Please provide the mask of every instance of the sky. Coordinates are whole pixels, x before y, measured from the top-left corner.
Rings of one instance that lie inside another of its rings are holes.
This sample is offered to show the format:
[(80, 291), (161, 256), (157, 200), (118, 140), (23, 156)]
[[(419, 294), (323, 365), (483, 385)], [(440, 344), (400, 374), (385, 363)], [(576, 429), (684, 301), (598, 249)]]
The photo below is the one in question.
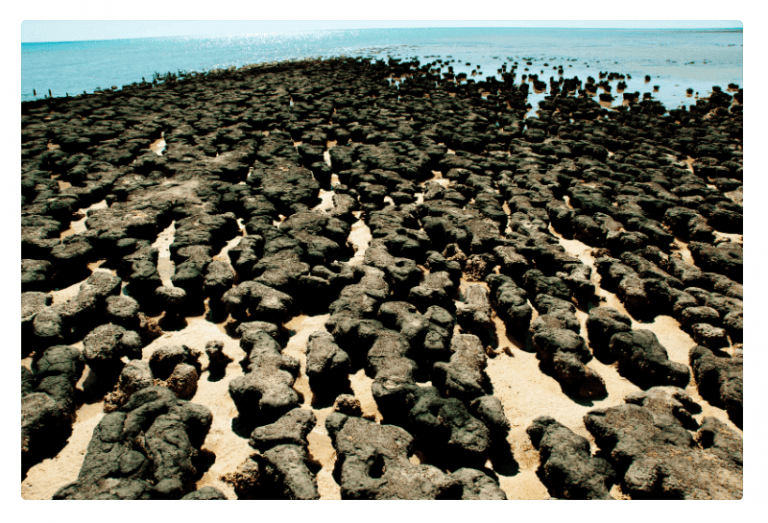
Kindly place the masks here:
[(652, 28), (657, 29), (688, 28), (742, 28), (741, 20), (673, 20), (669, 21), (659, 20), (642, 21), (638, 20), (575, 20), (571, 21), (535, 20), (522, 21), (506, 20), (339, 20), (218, 21), (198, 20), (177, 21), (170, 20), (24, 20), (21, 25), (21, 43), (74, 41), (171, 36), (212, 35), (340, 29), (449, 27), (556, 27), (579, 28)]

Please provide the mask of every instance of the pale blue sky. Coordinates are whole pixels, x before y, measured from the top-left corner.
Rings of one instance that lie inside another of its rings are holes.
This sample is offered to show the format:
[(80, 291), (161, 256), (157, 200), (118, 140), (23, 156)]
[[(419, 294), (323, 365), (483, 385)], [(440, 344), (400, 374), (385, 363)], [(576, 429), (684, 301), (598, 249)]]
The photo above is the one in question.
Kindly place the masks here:
[(660, 29), (683, 28), (742, 28), (742, 22), (737, 20), (661, 21), (618, 20), (530, 21), (422, 20), (405, 21), (363, 20), (274, 21), (180, 21), (164, 20), (160, 21), (142, 20), (81, 21), (61, 20), (50, 21), (26, 20), (21, 25), (21, 42), (49, 42), (170, 36), (240, 34), (335, 29), (394, 28), (450, 27), (556, 27), (579, 28), (651, 28)]

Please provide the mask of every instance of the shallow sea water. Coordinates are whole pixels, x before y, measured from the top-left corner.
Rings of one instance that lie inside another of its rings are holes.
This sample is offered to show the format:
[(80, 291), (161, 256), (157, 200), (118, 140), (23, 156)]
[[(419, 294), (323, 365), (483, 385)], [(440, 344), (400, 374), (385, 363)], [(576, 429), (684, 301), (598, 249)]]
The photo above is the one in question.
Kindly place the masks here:
[[(294, 33), (272, 33), (207, 37), (203, 36), (22, 44), (22, 101), (45, 97), (49, 89), (54, 97), (111, 88), (152, 79), (154, 73), (203, 71), (234, 66), (311, 57), (361, 56), (376, 60), (391, 58), (418, 58), (424, 63), (437, 59), (450, 60), (456, 74), (464, 72), (476, 80), (496, 76), (503, 63), (510, 67), (518, 61), (516, 84), (523, 74), (537, 74), (542, 82), (558, 76), (556, 66), (563, 65), (563, 77), (577, 77), (583, 81), (590, 75), (599, 81), (598, 71), (617, 72), (633, 76), (626, 79), (627, 92), (652, 92), (654, 84), (661, 88), (652, 95), (669, 109), (695, 103), (695, 96), (687, 98), (685, 90), (690, 87), (702, 97), (709, 95), (714, 84), (725, 89), (730, 82), (743, 87), (743, 33), (739, 30), (641, 30), (501, 28), (432, 28), (313, 31)], [(534, 109), (547, 93), (536, 94), (531, 90), (529, 101)], [(613, 80), (611, 94), (621, 103), (622, 95), (616, 93), (617, 80)], [(651, 82), (643, 81), (646, 74), (651, 76)]]

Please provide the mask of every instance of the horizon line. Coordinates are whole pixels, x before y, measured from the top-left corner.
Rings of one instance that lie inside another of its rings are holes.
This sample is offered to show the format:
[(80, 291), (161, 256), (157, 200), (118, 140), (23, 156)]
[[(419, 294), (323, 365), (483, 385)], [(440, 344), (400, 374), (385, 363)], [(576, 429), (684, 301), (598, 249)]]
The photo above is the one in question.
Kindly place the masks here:
[(642, 28), (604, 27), (581, 27), (577, 28), (565, 26), (558, 27), (548, 26), (535, 27), (531, 26), (518, 27), (510, 26), (499, 26), (495, 27), (483, 26), (449, 27), (431, 26), (424, 27), (352, 28), (309, 29), (265, 32), (240, 33), (232, 34), (216, 33), (177, 35), (125, 37), (75, 40), (60, 40), (22, 41), (21, 44), (49, 44), (130, 40), (137, 40), (155, 38), (212, 37), (220, 37), (277, 34), (291, 34), (309, 32), (344, 31), (399, 30), (448, 29), (452, 30), (471, 29), (521, 29), (525, 30), (548, 29), (565, 29), (578, 31), (585, 30), (604, 30), (609, 31), (613, 30), (630, 31), (684, 31), (691, 32), (695, 31), (714, 32), (743, 32), (743, 27), (725, 27), (715, 28), (711, 27), (693, 28), (688, 27)]

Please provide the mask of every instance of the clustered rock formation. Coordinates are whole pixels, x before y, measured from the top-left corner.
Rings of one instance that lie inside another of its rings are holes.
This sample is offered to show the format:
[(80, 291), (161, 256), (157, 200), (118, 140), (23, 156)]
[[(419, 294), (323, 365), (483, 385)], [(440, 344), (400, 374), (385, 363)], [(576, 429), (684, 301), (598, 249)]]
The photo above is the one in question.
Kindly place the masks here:
[[(529, 83), (515, 84), (515, 67), (487, 80), (458, 82), (443, 62), (347, 59), (270, 64), (134, 85), (89, 96), (22, 103), (22, 358), (32, 357), (22, 369), (22, 453), (31, 465), (66, 438), (82, 394), (105, 398), (108, 413), (97, 425), (77, 480), (56, 492), (55, 499), (225, 499), (215, 487), (196, 488), (198, 456), (212, 421), (210, 410), (193, 399), (201, 369), (198, 352), (185, 346), (161, 346), (143, 363), (142, 351), (163, 329), (201, 313), (216, 324), (228, 319), (244, 353), (242, 374), (229, 383), (229, 392), (255, 453), (227, 478), (241, 499), (318, 499), (317, 465), (308, 450), (307, 436), (318, 423), (294, 387), (301, 363), (285, 353), (285, 322), (298, 315), (329, 314), (325, 327), (308, 337), (305, 371), (315, 398), (337, 405), (323, 423), (337, 455), (333, 475), (344, 499), (507, 499), (495, 473), (486, 466), (497, 448), (508, 447), (509, 422), (486, 371), (488, 359), (501, 353), (494, 319), (499, 318), (509, 338), (540, 359), (540, 369), (577, 402), (607, 397), (606, 383), (589, 361), (616, 364), (620, 374), (642, 390), (618, 405), (589, 411), (583, 420), (597, 447), (543, 412), (527, 430), (541, 460), (540, 477), (553, 497), (605, 499), (615, 483), (632, 498), (741, 498), (742, 489), (742, 437), (716, 417), (692, 418), (701, 407), (682, 390), (692, 382), (706, 401), (725, 410), (737, 427), (742, 427), (743, 239), (742, 90), (732, 96), (718, 90), (687, 110), (670, 110), (648, 97), (625, 96), (626, 104), (607, 111), (590, 98), (595, 80), (553, 83), (535, 118), (525, 118)], [(688, 364), (673, 361), (655, 334), (641, 325), (659, 315), (672, 316), (695, 341)], [(349, 376), (361, 369), (372, 379), (371, 391), (382, 420), (366, 419), (349, 393)], [(561, 238), (592, 246), (595, 268), (565, 250)], [(219, 341), (206, 345), (211, 374), (230, 364)], [(601, 304), (596, 287), (616, 295), (628, 314)], [(53, 304), (51, 292), (82, 282), (70, 300)], [(350, 235), (367, 226), (372, 238), (367, 248), (356, 247)], [(153, 244), (166, 231), (173, 232), (167, 253)], [(167, 147), (161, 156), (149, 149), (162, 136)], [(75, 388), (86, 365), (91, 386)], [(585, 332), (576, 314), (588, 313)], [(538, 91), (547, 85), (530, 76)]]

